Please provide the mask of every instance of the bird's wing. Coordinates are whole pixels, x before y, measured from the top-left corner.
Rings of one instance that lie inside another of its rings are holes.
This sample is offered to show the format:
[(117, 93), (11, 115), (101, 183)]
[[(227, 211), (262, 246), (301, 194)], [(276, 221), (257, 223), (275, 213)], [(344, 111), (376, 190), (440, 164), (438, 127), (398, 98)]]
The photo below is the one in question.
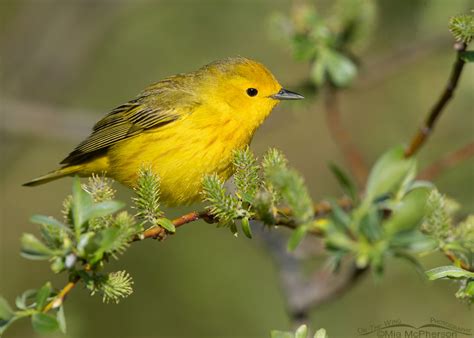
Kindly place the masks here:
[(82, 163), (87, 160), (100, 154), (108, 148), (116, 143), (131, 137), (135, 136), (145, 130), (153, 128), (158, 128), (174, 121), (192, 110), (193, 105), (197, 104), (197, 101), (189, 99), (189, 93), (182, 92), (174, 90), (163, 90), (162, 85), (155, 85), (143, 93), (138, 98), (116, 108), (102, 119), (96, 123), (90, 136), (78, 145), (60, 164), (69, 165)]

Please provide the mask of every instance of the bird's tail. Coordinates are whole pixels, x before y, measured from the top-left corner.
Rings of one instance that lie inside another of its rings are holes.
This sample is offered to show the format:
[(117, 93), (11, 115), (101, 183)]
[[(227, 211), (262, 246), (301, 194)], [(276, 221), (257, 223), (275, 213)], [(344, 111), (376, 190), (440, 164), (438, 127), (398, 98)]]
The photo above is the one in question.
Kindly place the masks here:
[(76, 173), (80, 170), (80, 166), (76, 165), (72, 165), (74, 166), (69, 166), (58, 169), (39, 177), (27, 182), (22, 185), (25, 186), (35, 186), (43, 184), (63, 177), (72, 175)]

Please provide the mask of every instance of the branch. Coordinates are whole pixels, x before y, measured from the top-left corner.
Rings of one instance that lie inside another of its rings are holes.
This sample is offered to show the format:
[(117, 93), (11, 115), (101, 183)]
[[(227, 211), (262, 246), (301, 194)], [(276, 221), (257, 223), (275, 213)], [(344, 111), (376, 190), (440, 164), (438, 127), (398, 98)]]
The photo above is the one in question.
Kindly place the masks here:
[(80, 276), (75, 276), (72, 280), (65, 285), (60, 291), (57, 296), (56, 296), (47, 304), (43, 310), (43, 314), (53, 309), (55, 309), (61, 306), (67, 296), (77, 284), (80, 280)]
[(453, 46), (457, 52), (456, 55), (456, 59), (454, 64), (447, 84), (442, 94), (427, 116), (424, 122), (412, 139), (409, 146), (405, 151), (405, 156), (410, 157), (417, 153), (417, 152), (423, 145), (433, 130), (441, 114), (446, 106), (453, 96), (465, 64), (461, 57), (461, 53), (465, 51), (467, 46), (465, 43), (457, 43)]
[(354, 287), (361, 278), (369, 269), (357, 267), (352, 259), (342, 265), (338, 272), (332, 272), (330, 268), (324, 267), (318, 270), (307, 280), (285, 280), (283, 275), (283, 282), (288, 284), (286, 288), (290, 309), (292, 316), (295, 321), (304, 321), (308, 318), (308, 313), (311, 309), (319, 306), (339, 297)]
[[(189, 223), (191, 223), (202, 219), (208, 223), (215, 223), (218, 221), (213, 216), (206, 211), (198, 212), (194, 211), (172, 220), (173, 225), (177, 228)], [(74, 288), (81, 279), (79, 275), (76, 275), (62, 288), (56, 297), (47, 304), (43, 310), (43, 312), (47, 312), (60, 306), (66, 297)], [(141, 234), (133, 238), (132, 242), (140, 241), (144, 239), (165, 239), (168, 233), (164, 228), (158, 226), (146, 230)], [(285, 209), (283, 209), (278, 212), (283, 216), (278, 217), (275, 225), (287, 227), (293, 229), (297, 227), (297, 224), (292, 221), (290, 217), (290, 213)], [(315, 213), (315, 217), (322, 216), (331, 211), (331, 207), (329, 203), (324, 201), (314, 206)], [(343, 208), (348, 208), (350, 205), (350, 200), (344, 198), (339, 200), (339, 205)], [(322, 233), (317, 231), (311, 231), (312, 235), (322, 235)], [(86, 271), (90, 271), (90, 267), (86, 266), (84, 270)]]
[(341, 118), (341, 113), (339, 107), (339, 102), (338, 89), (332, 85), (329, 85), (326, 93), (324, 102), (325, 106), (327, 124), (333, 139), (341, 151), (355, 178), (359, 186), (363, 186), (368, 175), (368, 168), (360, 152), (354, 144), (347, 130), (343, 126)]
[[(173, 225), (177, 228), (181, 226), (198, 220), (203, 219), (209, 222), (209, 217), (210, 217), (206, 211), (199, 212), (191, 212), (172, 220)], [(159, 238), (164, 239), (167, 233), (165, 229), (161, 227), (157, 226), (146, 230), (141, 234), (135, 237), (132, 241), (138, 241), (149, 238), (155, 239)]]
[(442, 250), (442, 252), (453, 264), (458, 265), (463, 269), (469, 271), (474, 272), (474, 268), (470, 266), (466, 263), (463, 261), (457, 258), (457, 257), (453, 252), (446, 250)]
[[(208, 223), (217, 223), (218, 221), (213, 215), (206, 211), (194, 211), (172, 220), (173, 225), (177, 228), (183, 225), (200, 220), (204, 220)], [(274, 225), (286, 227), (294, 230), (298, 225), (291, 218), (291, 214), (288, 208), (283, 208), (278, 210), (276, 220)], [(138, 241), (149, 238), (154, 239), (162, 239), (169, 233), (163, 228), (158, 226), (146, 230), (141, 234), (134, 238), (132, 242)], [(314, 217), (321, 217), (332, 211), (331, 204), (325, 201), (323, 201), (314, 205)], [(338, 204), (341, 208), (346, 209), (350, 208), (352, 206), (352, 202), (347, 198), (342, 198), (338, 200)], [(309, 232), (315, 235), (321, 235), (321, 232), (314, 230)], [(252, 221), (259, 221), (259, 219), (253, 218)]]
[[(67, 295), (68, 295), (81, 279), (79, 275), (74, 275), (71, 279), (60, 291), (45, 307), (42, 312), (45, 313), (53, 309), (60, 307), (63, 303)], [(86, 265), (84, 269), (84, 271), (90, 271), (91, 269), (90, 265)]]
[[(297, 252), (290, 256), (287, 251), (287, 238), (280, 233), (276, 232), (271, 232), (259, 231), (257, 233), (264, 241), (268, 249), (272, 254), (277, 264), (282, 290), (285, 295), (288, 312), (292, 319), (295, 326), (307, 321), (310, 310), (334, 299), (340, 296), (351, 289), (360, 280), (362, 276), (368, 269), (363, 269), (356, 267), (352, 259), (345, 260), (337, 271), (333, 271), (326, 267), (322, 267), (309, 276), (304, 273), (304, 266), (301, 261), (301, 255), (306, 255), (308, 250), (312, 251), (312, 255), (318, 254), (322, 254), (324, 251), (323, 247), (309, 237), (299, 245)], [(313, 252), (316, 247), (319, 252)]]
[(422, 171), (419, 175), (421, 179), (432, 181), (444, 171), (449, 168), (453, 167), (466, 160), (474, 156), (474, 142), (472, 142), (458, 149), (451, 153), (449, 153), (434, 162)]

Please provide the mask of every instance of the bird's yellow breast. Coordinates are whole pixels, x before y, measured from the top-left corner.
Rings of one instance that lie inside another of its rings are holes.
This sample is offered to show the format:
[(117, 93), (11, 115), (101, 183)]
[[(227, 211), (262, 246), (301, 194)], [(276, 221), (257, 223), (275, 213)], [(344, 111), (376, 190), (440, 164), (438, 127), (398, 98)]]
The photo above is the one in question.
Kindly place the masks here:
[(144, 166), (151, 166), (155, 173), (159, 175), (161, 183), (161, 198), (168, 205), (187, 204), (198, 200), (203, 176), (207, 174), (216, 173), (226, 180), (232, 175), (232, 161), (234, 151), (248, 145), (256, 129), (274, 106), (261, 107), (269, 112), (259, 121), (244, 124), (229, 111), (214, 112), (207, 108), (199, 108), (195, 111), (168, 125), (142, 133), (110, 148), (107, 155), (108, 163), (107, 171), (109, 176), (126, 185), (135, 186), (139, 169)]

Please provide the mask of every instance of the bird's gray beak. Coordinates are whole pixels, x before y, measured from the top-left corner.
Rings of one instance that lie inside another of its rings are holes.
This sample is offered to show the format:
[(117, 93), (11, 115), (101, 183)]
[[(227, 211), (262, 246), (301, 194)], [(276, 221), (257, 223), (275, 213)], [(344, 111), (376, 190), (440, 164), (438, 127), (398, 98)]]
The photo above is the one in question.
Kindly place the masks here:
[(271, 98), (279, 100), (297, 100), (304, 99), (304, 97), (298, 93), (292, 92), (283, 88), (276, 94), (270, 96)]

